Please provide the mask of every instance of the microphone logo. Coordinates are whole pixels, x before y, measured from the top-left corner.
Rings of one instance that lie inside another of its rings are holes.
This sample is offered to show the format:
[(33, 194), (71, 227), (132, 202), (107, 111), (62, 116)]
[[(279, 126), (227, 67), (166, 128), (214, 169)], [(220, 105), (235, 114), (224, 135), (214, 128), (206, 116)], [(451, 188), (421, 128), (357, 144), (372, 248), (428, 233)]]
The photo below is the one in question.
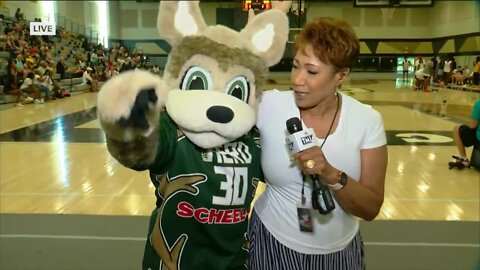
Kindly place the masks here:
[(305, 145), (309, 144), (313, 142), (313, 135), (307, 135), (309, 136), (302, 137), (301, 140), (302, 144)]

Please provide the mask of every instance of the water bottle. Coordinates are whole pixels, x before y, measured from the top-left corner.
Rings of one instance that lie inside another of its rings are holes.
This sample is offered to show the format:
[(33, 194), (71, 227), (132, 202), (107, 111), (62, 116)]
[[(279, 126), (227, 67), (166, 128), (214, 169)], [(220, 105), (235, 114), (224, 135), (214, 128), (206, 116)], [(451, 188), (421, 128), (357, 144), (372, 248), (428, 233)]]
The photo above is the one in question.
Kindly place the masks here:
[(443, 117), (445, 117), (447, 108), (447, 100), (445, 96), (441, 104), (440, 115)]

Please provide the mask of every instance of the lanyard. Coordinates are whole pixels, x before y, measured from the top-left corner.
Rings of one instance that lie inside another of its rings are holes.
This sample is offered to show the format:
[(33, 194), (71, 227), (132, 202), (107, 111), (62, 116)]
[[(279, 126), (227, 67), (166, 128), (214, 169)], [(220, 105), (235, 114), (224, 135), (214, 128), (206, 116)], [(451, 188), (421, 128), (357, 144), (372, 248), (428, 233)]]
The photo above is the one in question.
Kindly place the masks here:
[[(314, 180), (313, 182), (312, 197), (312, 205), (314, 201), (318, 201), (318, 197), (319, 193), (322, 193), (322, 196), (326, 196), (326, 192), (325, 188), (329, 188), (319, 182), (320, 186), (317, 186), (317, 182), (316, 184)], [(329, 136), (333, 126), (339, 110), (340, 104), (340, 97), (336, 93), (337, 99), (337, 107), (332, 121), (326, 136), (324, 140), (320, 146), (320, 149), (322, 149)], [(304, 189), (306, 178), (304, 174), (303, 177), (301, 195), (301, 201), (302, 205), (305, 205), (306, 201), (306, 199), (304, 195)], [(327, 210), (326, 210), (322, 211), (320, 206), (319, 211), (323, 214), (322, 212), (325, 212), (325, 214), (329, 212), (334, 209), (334, 205), (333, 204), (333, 208), (329, 207), (327, 203), (325, 203), (327, 198), (323, 198), (324, 200), (325, 205), (327, 206)], [(329, 211), (328, 210), (329, 208), (331, 210)]]

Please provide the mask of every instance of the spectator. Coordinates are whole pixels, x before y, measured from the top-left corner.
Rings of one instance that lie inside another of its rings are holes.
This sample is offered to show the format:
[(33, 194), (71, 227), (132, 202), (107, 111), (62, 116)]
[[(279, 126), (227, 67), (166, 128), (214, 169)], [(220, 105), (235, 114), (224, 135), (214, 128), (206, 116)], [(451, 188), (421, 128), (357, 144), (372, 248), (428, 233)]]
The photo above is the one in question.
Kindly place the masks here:
[(426, 70), (426, 68), (424, 68), (417, 70), (415, 73), (415, 89), (413, 90), (419, 90), (428, 91), (428, 88), (430, 84), (430, 75), (429, 71)]
[(43, 101), (47, 101), (51, 100), (50, 87), (52, 85), (51, 80), (49, 82), (49, 77), (45, 77), (44, 74), (40, 75), (41, 74), (35, 74), (34, 77), (34, 84), (37, 89), (45, 95), (45, 100)]
[(41, 94), (40, 92), (34, 84), (34, 80), (35, 76), (33, 72), (29, 72), (23, 83), (20, 88), (20, 90), (27, 93), (32, 94), (34, 98), (34, 102), (37, 104), (43, 104), (44, 102), (45, 101), (41, 98)]
[(402, 65), (403, 69), (403, 79), (404, 81), (408, 80), (408, 77), (409, 69), (412, 64), (408, 61), (407, 57), (404, 57)]
[[(23, 96), (21, 91), (18, 87), (17, 82), (17, 70), (14, 62), (13, 59), (9, 59), (7, 69), (7, 76), (6, 93), (12, 95), (16, 96), (16, 99), (15, 106), (23, 106), (22, 102), (21, 104), (21, 99)], [(33, 101), (33, 99), (28, 97), (25, 100), (25, 102), (29, 102)]]
[(82, 78), (84, 84), (87, 84), (91, 86), (90, 92), (97, 92), (98, 90), (98, 82), (93, 78), (92, 78), (91, 74), (93, 70), (92, 68), (88, 67), (87, 67), (83, 74)]
[(16, 20), (19, 21), (24, 20), (24, 14), (22, 13), (20, 8), (17, 8), (17, 9), (14, 16), (15, 16)]
[(64, 62), (64, 57), (61, 57), (57, 63), (56, 66), (56, 72), (61, 75), (61, 79), (66, 79), (70, 77), (68, 73), (68, 69)]
[(455, 126), (453, 132), (455, 144), (460, 155), (459, 158), (449, 164), (450, 165), (461, 165), (459, 167), (465, 167), (469, 165), (469, 161), (466, 156), (466, 152), (465, 147), (469, 147), (478, 144), (480, 141), (480, 130), (478, 127), (478, 123), (480, 120), (480, 98), (474, 104), (469, 125), (463, 125)]

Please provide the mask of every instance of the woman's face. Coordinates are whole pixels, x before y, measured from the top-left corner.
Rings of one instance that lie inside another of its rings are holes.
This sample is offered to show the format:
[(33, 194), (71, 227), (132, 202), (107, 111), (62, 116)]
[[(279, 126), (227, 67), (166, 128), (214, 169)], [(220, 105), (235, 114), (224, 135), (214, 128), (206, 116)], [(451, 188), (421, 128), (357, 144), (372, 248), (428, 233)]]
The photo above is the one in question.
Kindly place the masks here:
[(307, 45), (303, 53), (301, 49), (298, 49), (294, 59), (291, 75), (291, 79), (293, 83), (293, 87), (296, 103), (299, 108), (306, 109), (314, 107), (327, 97), (335, 93), (337, 86), (341, 84), (342, 80), (339, 72), (336, 72), (334, 66), (322, 62), (315, 56), (311, 45)]

